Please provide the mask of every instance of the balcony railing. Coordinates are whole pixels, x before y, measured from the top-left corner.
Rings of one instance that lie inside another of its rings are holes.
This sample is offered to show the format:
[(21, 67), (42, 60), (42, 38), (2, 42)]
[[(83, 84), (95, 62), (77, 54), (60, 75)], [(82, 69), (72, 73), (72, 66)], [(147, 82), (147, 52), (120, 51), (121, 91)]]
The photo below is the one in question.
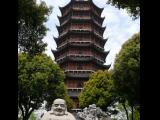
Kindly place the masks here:
[(80, 28), (76, 27), (78, 28), (74, 27), (69, 28), (72, 30), (81, 31), (91, 31), (91, 28), (82, 28), (78, 27)]
[(74, 45), (77, 46), (87, 46), (91, 44), (93, 42), (89, 41), (76, 41), (70, 40), (67, 42), (65, 42), (57, 47), (58, 49), (62, 49), (68, 44)]
[(66, 76), (70, 77), (79, 78), (88, 78), (90, 74), (94, 72), (93, 70), (65, 70), (65, 72)]
[(94, 44), (95, 48), (101, 51), (102, 51), (105, 49), (103, 48), (99, 45), (94, 42), (88, 41), (67, 41), (69, 42), (65, 42), (59, 46), (57, 47), (60, 51), (62, 49), (68, 44), (76, 46), (87, 46), (91, 44)]
[(73, 10), (80, 10), (85, 11), (86, 10), (90, 10), (90, 8), (88, 7), (81, 7), (73, 6)]
[(69, 60), (76, 61), (84, 61), (82, 62), (86, 61), (89, 61), (93, 59), (93, 57), (87, 56), (77, 56), (75, 57), (70, 57)]
[[(75, 31), (79, 31), (83, 32), (84, 31), (91, 32), (92, 30), (91, 29), (83, 28), (75, 28), (71, 27), (70, 30)], [(64, 31), (60, 34), (60, 36), (58, 37), (62, 37), (63, 36), (69, 32), (69, 29), (68, 29)], [(103, 37), (101, 36), (97, 33), (101, 38)]]
[(78, 97), (80, 93), (83, 89), (84, 88), (67, 88), (68, 92), (68, 95), (71, 97)]
[(82, 88), (67, 88), (67, 90), (76, 91), (74, 90), (78, 91), (82, 91), (84, 89)]
[(84, 15), (80, 16), (74, 15), (70, 18), (74, 19), (83, 20), (81, 19), (87, 20), (92, 18), (89, 16), (82, 16)]
[(73, 73), (77, 74), (78, 73), (93, 73), (95, 71), (91, 70), (65, 70), (65, 72)]
[(73, 15), (71, 16), (66, 17), (64, 20), (61, 20), (61, 26), (62, 26), (67, 23), (70, 19), (81, 20), (88, 20), (92, 18), (89, 16), (77, 16)]
[(98, 36), (103, 39), (103, 37), (102, 33), (99, 32), (95, 29), (92, 30), (91, 28), (76, 27), (73, 27), (71, 26), (70, 28), (66, 28), (66, 30), (65, 30), (61, 33), (59, 37), (60, 37), (66, 34), (69, 30), (69, 29), (73, 31), (87, 31), (91, 32), (92, 31)]
[(80, 60), (85, 61), (92, 60), (90, 59), (95, 59), (96, 61), (97, 62), (101, 64), (105, 63), (104, 62), (104, 61), (98, 58), (93, 56), (94, 55), (88, 55), (74, 54), (67, 54), (66, 56), (60, 57), (59, 59), (55, 60), (59, 63), (63, 61), (67, 58), (69, 57), (70, 60), (76, 60), (80, 61)]

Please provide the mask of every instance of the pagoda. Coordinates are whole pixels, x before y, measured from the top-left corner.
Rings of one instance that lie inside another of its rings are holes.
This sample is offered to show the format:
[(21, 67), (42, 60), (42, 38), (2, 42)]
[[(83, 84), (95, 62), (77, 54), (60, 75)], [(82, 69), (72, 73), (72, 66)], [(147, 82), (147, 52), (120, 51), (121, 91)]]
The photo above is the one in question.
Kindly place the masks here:
[(65, 72), (66, 77), (65, 80), (65, 84), (67, 88), (68, 92), (68, 94), (73, 101), (74, 101), (76, 108), (80, 108), (79, 107), (78, 97), (83, 88), (84, 82), (85, 82), (90, 79), (89, 78), (90, 74), (98, 70), (108, 70), (110, 66), (111, 65), (104, 65), (107, 54), (108, 55), (109, 51), (104, 51), (104, 46), (107, 40), (108, 39), (103, 39), (103, 34), (105, 29), (102, 25), (104, 18), (105, 17), (101, 18), (101, 15), (103, 8), (100, 8), (95, 5), (92, 0), (72, 0), (65, 6), (60, 8), (62, 15), (61, 17), (58, 17), (60, 22), (60, 26), (57, 26), (58, 32), (59, 32), (59, 36), (58, 38), (54, 38), (56, 42), (57, 46), (57, 50), (52, 50), (53, 54), (54, 54), (55, 60)]

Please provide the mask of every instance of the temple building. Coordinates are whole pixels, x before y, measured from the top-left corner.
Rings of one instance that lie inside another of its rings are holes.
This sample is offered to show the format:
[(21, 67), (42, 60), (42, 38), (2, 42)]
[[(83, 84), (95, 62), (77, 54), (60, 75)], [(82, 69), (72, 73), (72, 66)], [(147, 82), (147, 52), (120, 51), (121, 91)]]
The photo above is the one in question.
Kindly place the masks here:
[(55, 60), (65, 72), (66, 77), (65, 82), (66, 88), (67, 86), (69, 96), (71, 97), (75, 104), (77, 109), (79, 106), (78, 97), (83, 88), (84, 82), (85, 82), (89, 79), (89, 75), (94, 72), (98, 70), (108, 70), (110, 66), (111, 65), (104, 65), (105, 61), (106, 58), (109, 52), (110, 51), (104, 51), (104, 46), (107, 40), (103, 38), (103, 34), (105, 29), (102, 25), (104, 18), (101, 18), (101, 15), (103, 8), (100, 8), (95, 5), (92, 0), (72, 0), (65, 6), (60, 8), (62, 15), (61, 17), (58, 17), (60, 22), (60, 26), (57, 26), (58, 32), (59, 32), (59, 36), (58, 38), (54, 38), (56, 42), (57, 46), (57, 50), (52, 50), (53, 54), (54, 54)]

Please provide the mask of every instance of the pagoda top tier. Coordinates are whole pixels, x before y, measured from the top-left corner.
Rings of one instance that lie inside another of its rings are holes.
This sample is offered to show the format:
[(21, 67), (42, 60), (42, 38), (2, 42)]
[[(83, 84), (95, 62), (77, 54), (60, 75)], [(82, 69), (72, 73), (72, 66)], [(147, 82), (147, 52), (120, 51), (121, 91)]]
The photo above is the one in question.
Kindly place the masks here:
[(72, 4), (76, 3), (89, 4), (97, 11), (98, 11), (99, 14), (101, 14), (104, 8), (99, 8), (101, 7), (96, 6), (92, 0), (70, 0), (70, 2), (66, 5), (62, 7), (59, 7), (59, 8), (61, 12), (63, 17), (63, 13), (71, 6), (72, 6)]

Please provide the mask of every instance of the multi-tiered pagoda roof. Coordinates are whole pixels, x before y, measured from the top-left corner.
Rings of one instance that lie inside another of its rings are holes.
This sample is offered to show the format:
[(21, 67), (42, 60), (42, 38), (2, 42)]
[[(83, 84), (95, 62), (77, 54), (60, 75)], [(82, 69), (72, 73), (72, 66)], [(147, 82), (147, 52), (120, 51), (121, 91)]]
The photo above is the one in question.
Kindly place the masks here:
[[(68, 92), (70, 96), (74, 101), (78, 101), (77, 98), (80, 92), (83, 88), (83, 84), (89, 79), (89, 75), (94, 72), (101, 69), (102, 70), (108, 70), (110, 66), (111, 65), (104, 65), (105, 61), (106, 58), (109, 52), (110, 51), (104, 51), (104, 46), (107, 41), (108, 40), (103, 38), (103, 34), (106, 27), (102, 27), (102, 25), (104, 18), (101, 17), (101, 15), (103, 8), (100, 8), (95, 5), (92, 0), (85, 1), (83, 0), (72, 0), (65, 6), (60, 8), (62, 15), (61, 17), (58, 17), (60, 22), (60, 26), (57, 26), (58, 32), (59, 32), (59, 36), (58, 38), (54, 38), (56, 42), (57, 46), (57, 50), (52, 50), (53, 53), (55, 57), (55, 60), (65, 72), (66, 78), (65, 83), (68, 89)], [(77, 106), (78, 108), (78, 102), (76, 102)]]

